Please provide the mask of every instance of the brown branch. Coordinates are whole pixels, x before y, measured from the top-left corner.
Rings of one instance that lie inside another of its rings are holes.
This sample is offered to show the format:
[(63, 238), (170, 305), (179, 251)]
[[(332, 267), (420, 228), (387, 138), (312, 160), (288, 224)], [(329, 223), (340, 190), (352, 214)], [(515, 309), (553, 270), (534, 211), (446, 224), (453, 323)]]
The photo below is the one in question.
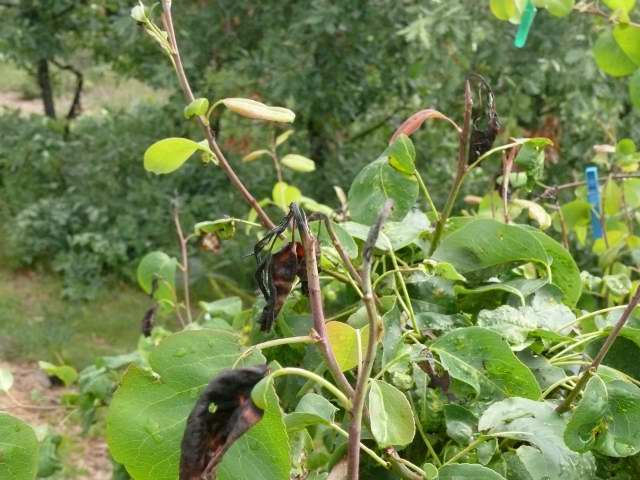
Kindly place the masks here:
[[(620, 22), (618, 18), (605, 12), (601, 10), (597, 4), (593, 3), (581, 3), (574, 6), (574, 10), (579, 13), (596, 16), (604, 18), (612, 24), (616, 25)], [(640, 29), (640, 23), (632, 22), (625, 22), (629, 25)]]
[[(181, 262), (180, 269), (182, 273), (183, 281), (183, 292), (185, 303), (186, 314), (188, 323), (192, 323), (192, 318), (190, 296), (189, 273), (188, 253), (187, 248), (189, 237), (184, 236), (180, 220), (178, 208), (176, 207), (173, 212), (173, 217), (179, 241), (181, 253)], [(177, 304), (176, 306), (177, 310), (179, 307)]]
[(71, 120), (75, 118), (80, 114), (82, 109), (81, 102), (81, 97), (84, 84), (84, 78), (82, 72), (72, 65), (70, 64), (62, 64), (57, 61), (52, 59), (51, 62), (58, 68), (72, 72), (76, 77), (76, 85), (72, 101), (66, 116), (67, 120)]
[(573, 401), (585, 386), (588, 381), (596, 372), (630, 316), (640, 301), (640, 287), (638, 287), (633, 297), (624, 310), (620, 318), (610, 333), (604, 343), (588, 368), (582, 374), (576, 385), (563, 401), (555, 410), (559, 413), (563, 413), (570, 409)]
[[(558, 192), (564, 190), (586, 185), (586, 181), (576, 181), (563, 184), (551, 186), (547, 186), (541, 194), (534, 198), (534, 202), (544, 198), (548, 198), (552, 197), (557, 196)], [(640, 178), (640, 174), (612, 174), (610, 179), (617, 180), (622, 180), (627, 179)], [(609, 177), (603, 177), (599, 177), (598, 181), (601, 183), (606, 183), (609, 179)]]
[[(267, 214), (262, 208), (237, 175), (219, 147), (215, 139), (213, 132), (208, 124), (204, 122), (202, 118), (196, 117), (198, 123), (200, 124), (209, 147), (216, 157), (221, 168), (225, 173), (234, 187), (238, 190), (245, 200), (256, 212), (262, 224), (268, 229), (273, 229), (275, 225)], [(187, 102), (191, 103), (195, 99), (185, 72), (177, 44), (173, 23), (171, 11), (171, 0), (162, 0), (163, 11), (162, 18), (171, 48), (171, 57), (173, 61), (180, 85), (182, 89)]]
[[(318, 346), (330, 372), (339, 387), (347, 396), (351, 398), (354, 392), (353, 388), (340, 368), (335, 357), (332, 347), (329, 341), (325, 323), (321, 291), (316, 254), (318, 246), (317, 240), (311, 233), (306, 219), (299, 227), (304, 250), (309, 296), (311, 312), (315, 331), (319, 336)], [(296, 218), (304, 218), (301, 212), (297, 211)], [(300, 209), (294, 202), (291, 206), (292, 209)]]
[(364, 246), (361, 276), (361, 288), (363, 292), (363, 301), (368, 314), (369, 326), (369, 335), (367, 349), (363, 361), (362, 366), (359, 370), (355, 393), (353, 399), (353, 405), (349, 429), (348, 452), (348, 479), (353, 480), (359, 480), (360, 441), (365, 399), (368, 383), (373, 368), (380, 331), (380, 322), (374, 298), (371, 277), (371, 270), (374, 248), (383, 226), (391, 213), (393, 206), (393, 200), (387, 200), (384, 205), (375, 223), (371, 228)]

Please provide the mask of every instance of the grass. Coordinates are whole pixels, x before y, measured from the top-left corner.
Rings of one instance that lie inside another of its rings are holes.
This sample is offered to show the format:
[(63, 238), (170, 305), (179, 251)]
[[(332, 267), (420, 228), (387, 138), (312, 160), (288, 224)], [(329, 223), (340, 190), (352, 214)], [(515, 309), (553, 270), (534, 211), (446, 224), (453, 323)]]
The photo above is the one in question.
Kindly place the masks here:
[(88, 303), (68, 303), (61, 298), (62, 283), (58, 278), (49, 274), (29, 272), (14, 272), (0, 268), (0, 358), (9, 361), (15, 360), (26, 361), (45, 360), (65, 363), (81, 368), (94, 361), (97, 356), (124, 353), (135, 349), (140, 330), (140, 321), (149, 305), (148, 297), (129, 286), (117, 284), (102, 293), (95, 301)]

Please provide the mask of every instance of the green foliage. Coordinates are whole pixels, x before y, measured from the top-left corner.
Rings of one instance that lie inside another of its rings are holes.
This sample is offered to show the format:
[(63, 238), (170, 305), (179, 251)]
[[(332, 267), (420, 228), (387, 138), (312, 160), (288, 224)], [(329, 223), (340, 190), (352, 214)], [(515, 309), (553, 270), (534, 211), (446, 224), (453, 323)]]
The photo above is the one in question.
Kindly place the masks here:
[(21, 420), (5, 413), (0, 413), (0, 438), (2, 438), (2, 443), (0, 449), (2, 456), (2, 460), (0, 463), (0, 476), (17, 480), (31, 480), (35, 478), (38, 468), (38, 453), (39, 447), (37, 439), (32, 428)]
[(369, 390), (369, 404), (372, 421), (371, 426), (372, 433), (376, 441), (381, 448), (393, 446), (404, 446), (411, 443), (415, 434), (415, 423), (411, 406), (403, 393), (392, 385), (382, 381), (373, 380)]
[[(149, 363), (154, 375), (135, 366), (130, 367), (112, 401), (107, 422), (107, 434), (112, 454), (117, 461), (125, 465), (134, 478), (175, 479), (178, 467), (178, 452), (186, 418), (201, 390), (215, 374), (226, 368), (232, 367), (242, 352), (237, 334), (224, 330), (205, 330), (187, 331), (170, 336), (150, 352)], [(233, 468), (240, 468), (237, 472), (247, 472), (264, 471), (266, 478), (282, 478), (281, 471), (288, 471), (288, 459), (286, 435), (279, 408), (269, 400), (271, 407), (262, 422), (233, 448), (240, 451), (257, 449), (255, 455), (265, 463), (245, 464), (241, 467), (237, 462), (241, 457), (228, 454), (229, 461), (222, 464), (221, 468), (226, 478), (246, 478), (232, 476)], [(257, 354), (246, 360), (247, 364), (257, 364), (262, 356)], [(145, 451), (143, 457), (135, 453), (138, 448)], [(153, 450), (147, 450), (147, 445), (153, 445)]]

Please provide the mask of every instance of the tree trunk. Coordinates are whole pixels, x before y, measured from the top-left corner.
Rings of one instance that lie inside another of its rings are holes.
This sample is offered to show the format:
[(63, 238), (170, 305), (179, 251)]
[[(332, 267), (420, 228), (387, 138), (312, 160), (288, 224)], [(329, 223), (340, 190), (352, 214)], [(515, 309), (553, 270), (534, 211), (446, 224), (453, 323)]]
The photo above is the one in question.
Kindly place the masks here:
[(40, 90), (44, 108), (44, 112), (47, 117), (54, 118), (56, 117), (54, 100), (53, 97), (53, 93), (48, 59), (44, 58), (39, 60), (37, 66), (37, 79)]

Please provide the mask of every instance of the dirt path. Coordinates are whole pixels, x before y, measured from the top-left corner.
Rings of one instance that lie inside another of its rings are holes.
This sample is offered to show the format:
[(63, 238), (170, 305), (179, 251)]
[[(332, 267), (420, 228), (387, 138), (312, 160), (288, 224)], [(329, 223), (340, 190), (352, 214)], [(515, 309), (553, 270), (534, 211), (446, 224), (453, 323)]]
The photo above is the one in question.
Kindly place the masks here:
[(42, 102), (38, 99), (33, 99), (29, 100), (21, 98), (20, 92), (5, 91), (0, 93), (0, 107), (11, 109), (19, 109), (25, 114), (43, 114)]
[[(0, 392), (0, 411), (5, 411), (24, 420), (34, 427), (47, 425), (53, 430), (70, 440), (61, 460), (65, 466), (65, 470), (51, 478), (63, 478), (67, 480), (110, 480), (112, 476), (112, 468), (104, 438), (90, 435), (83, 436), (77, 415), (64, 408), (47, 408), (51, 406), (59, 407), (61, 396), (71, 390), (59, 387), (52, 387), (46, 375), (38, 368), (37, 364), (21, 364), (0, 362), (0, 367), (11, 371), (14, 377), (14, 384), (10, 391), (13, 400)], [(16, 401), (20, 405), (36, 408), (27, 408), (16, 405)]]

